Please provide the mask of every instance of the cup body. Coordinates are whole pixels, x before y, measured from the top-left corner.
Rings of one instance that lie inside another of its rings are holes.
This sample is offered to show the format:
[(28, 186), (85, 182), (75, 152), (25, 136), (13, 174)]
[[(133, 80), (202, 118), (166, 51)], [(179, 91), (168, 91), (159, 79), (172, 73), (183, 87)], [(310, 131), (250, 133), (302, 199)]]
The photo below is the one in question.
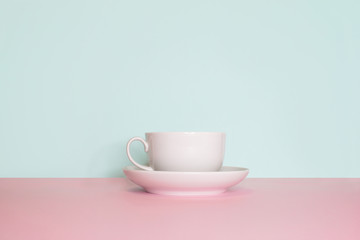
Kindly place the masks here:
[(218, 171), (222, 167), (225, 151), (225, 141), (226, 137), (225, 133), (217, 132), (152, 132), (150, 133), (146, 133), (146, 141), (148, 145), (148, 150), (149, 166), (153, 169), (159, 171), (174, 171), (193, 172)]

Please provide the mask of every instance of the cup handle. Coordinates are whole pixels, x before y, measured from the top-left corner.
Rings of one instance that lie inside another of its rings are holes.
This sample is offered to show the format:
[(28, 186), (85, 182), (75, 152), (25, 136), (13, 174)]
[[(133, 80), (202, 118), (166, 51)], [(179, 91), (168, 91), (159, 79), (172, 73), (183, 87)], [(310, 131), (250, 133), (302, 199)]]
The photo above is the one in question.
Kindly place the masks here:
[(130, 147), (131, 143), (135, 141), (139, 141), (143, 143), (145, 152), (148, 152), (149, 147), (147, 142), (143, 139), (139, 137), (134, 137), (129, 140), (127, 144), (127, 155), (130, 161), (137, 167), (141, 169), (149, 171), (153, 171), (153, 168), (137, 163), (132, 157), (130, 153)]

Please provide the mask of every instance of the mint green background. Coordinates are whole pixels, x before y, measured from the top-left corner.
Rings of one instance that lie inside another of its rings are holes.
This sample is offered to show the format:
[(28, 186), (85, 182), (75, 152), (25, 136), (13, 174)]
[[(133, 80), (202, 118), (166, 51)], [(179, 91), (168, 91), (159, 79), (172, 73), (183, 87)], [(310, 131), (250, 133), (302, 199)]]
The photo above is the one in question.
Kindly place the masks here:
[[(143, 136), (146, 131), (223, 131), (227, 133), (226, 165), (250, 167), (250, 177), (360, 177), (360, 4), (357, 0), (333, 1), (267, 1), (263, 0), (243, 1), (178, 1), (42, 0), (22, 1), (0, 0), (0, 177), (108, 177), (123, 176), (121, 168), (130, 164), (125, 153), (125, 144), (131, 136)], [(135, 144), (133, 150), (135, 157), (145, 159), (141, 144)]]

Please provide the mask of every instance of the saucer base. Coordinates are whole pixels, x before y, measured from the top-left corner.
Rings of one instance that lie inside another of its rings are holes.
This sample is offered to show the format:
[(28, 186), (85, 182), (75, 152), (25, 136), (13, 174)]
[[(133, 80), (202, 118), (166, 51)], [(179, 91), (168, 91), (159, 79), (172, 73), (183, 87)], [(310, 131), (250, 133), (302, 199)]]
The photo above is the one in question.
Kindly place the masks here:
[(205, 196), (218, 195), (223, 193), (227, 190), (224, 189), (220, 190), (210, 190), (200, 191), (202, 190), (196, 191), (184, 191), (178, 190), (180, 191), (169, 190), (153, 189), (145, 188), (145, 192), (161, 195), (180, 196)]

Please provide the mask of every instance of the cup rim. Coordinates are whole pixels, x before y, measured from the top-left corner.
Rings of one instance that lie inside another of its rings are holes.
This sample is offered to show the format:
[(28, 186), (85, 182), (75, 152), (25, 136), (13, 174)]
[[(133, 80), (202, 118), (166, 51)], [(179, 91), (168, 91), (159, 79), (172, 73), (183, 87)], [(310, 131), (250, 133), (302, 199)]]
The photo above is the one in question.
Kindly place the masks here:
[(224, 132), (195, 132), (191, 131), (193, 132), (146, 132), (145, 134), (147, 135), (152, 134), (150, 135), (161, 134), (171, 134), (188, 135), (192, 135), (209, 134), (222, 135), (226, 135), (226, 133)]

